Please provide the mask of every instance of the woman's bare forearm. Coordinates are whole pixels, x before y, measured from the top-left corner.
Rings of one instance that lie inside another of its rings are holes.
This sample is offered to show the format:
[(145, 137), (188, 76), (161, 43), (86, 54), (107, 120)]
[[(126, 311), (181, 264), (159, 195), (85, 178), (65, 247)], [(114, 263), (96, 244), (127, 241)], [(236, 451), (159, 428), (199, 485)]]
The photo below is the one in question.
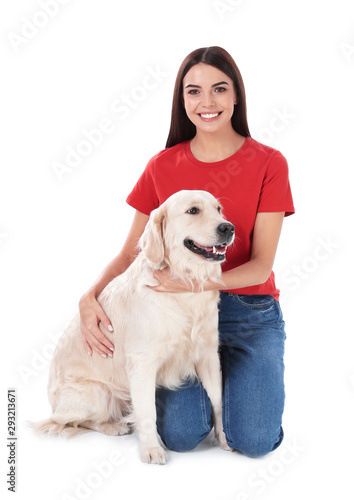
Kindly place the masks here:
[(217, 283), (210, 280), (207, 283), (204, 288), (205, 291), (212, 290), (221, 290), (237, 289), (262, 284), (270, 277), (271, 269), (268, 265), (257, 259), (252, 259), (252, 260), (238, 267), (222, 273), (221, 280), (222, 283)]

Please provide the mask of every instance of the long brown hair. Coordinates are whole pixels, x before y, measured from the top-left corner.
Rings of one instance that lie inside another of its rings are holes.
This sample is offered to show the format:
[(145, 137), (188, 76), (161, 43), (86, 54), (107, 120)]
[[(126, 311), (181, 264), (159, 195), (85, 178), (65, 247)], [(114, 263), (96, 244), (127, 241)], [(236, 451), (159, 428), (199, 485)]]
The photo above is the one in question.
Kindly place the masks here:
[(183, 79), (191, 67), (199, 63), (204, 63), (214, 67), (220, 70), (232, 79), (237, 97), (237, 105), (235, 105), (234, 112), (231, 120), (234, 130), (244, 137), (250, 136), (247, 119), (245, 90), (241, 74), (235, 62), (228, 52), (222, 48), (217, 46), (213, 46), (193, 50), (183, 61), (177, 75), (174, 91), (171, 118), (170, 130), (166, 144), (166, 149), (187, 140), (192, 139), (196, 133), (196, 127), (189, 119), (185, 111), (183, 97)]

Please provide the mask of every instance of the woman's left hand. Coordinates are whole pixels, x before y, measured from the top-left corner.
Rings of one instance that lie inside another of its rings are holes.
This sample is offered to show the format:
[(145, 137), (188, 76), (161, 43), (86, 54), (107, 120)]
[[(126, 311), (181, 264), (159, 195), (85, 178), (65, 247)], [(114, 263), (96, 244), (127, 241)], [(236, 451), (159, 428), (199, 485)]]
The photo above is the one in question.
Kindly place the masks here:
[(161, 292), (177, 293), (186, 292), (196, 292), (200, 291), (199, 287), (196, 283), (184, 280), (174, 277), (168, 266), (160, 270), (153, 270), (153, 276), (160, 284), (156, 286), (150, 286), (154, 291)]

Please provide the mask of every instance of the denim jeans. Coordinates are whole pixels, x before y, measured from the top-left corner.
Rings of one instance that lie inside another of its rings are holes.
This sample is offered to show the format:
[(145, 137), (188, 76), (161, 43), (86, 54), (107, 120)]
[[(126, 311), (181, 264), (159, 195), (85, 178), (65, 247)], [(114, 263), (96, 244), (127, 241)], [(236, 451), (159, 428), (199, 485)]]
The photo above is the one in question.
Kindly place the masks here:
[[(221, 291), (219, 307), (219, 335), (223, 388), (223, 425), (228, 445), (251, 457), (263, 456), (277, 448), (283, 440), (282, 418), (285, 397), (284, 384), (284, 344), (285, 338), (284, 323), (279, 302), (269, 295), (237, 295)], [(168, 448), (177, 451), (186, 451), (195, 448), (210, 432), (213, 426), (210, 401), (204, 388), (198, 381), (186, 381), (180, 389), (174, 390), (159, 388), (156, 392), (157, 426), (160, 437)]]

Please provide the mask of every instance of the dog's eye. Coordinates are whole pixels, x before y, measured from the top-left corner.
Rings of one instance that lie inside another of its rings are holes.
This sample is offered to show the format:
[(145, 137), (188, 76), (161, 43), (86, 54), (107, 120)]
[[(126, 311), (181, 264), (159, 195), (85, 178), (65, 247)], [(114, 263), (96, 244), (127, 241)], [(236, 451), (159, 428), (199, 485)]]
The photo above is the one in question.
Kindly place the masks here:
[(189, 211), (188, 209), (186, 213), (191, 214), (198, 214), (200, 210), (196, 207), (193, 207), (189, 209)]
[(221, 206), (218, 206), (217, 209), (220, 214), (221, 212)]

